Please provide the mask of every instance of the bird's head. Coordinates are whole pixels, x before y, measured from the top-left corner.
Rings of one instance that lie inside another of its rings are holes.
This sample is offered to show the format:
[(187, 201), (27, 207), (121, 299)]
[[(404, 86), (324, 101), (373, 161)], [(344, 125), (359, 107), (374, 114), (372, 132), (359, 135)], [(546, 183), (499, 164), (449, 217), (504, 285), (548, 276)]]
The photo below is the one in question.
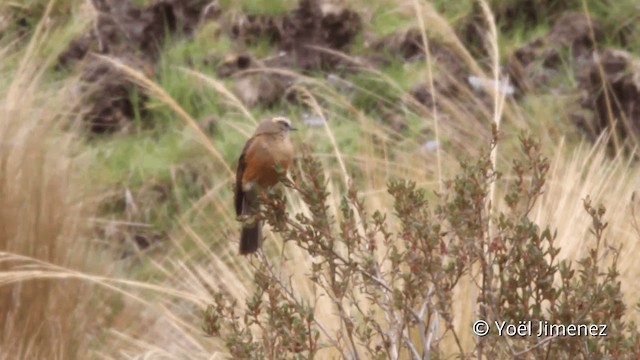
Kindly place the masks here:
[(292, 126), (291, 122), (288, 118), (280, 116), (276, 116), (262, 121), (256, 130), (256, 135), (263, 134), (287, 134), (291, 131), (298, 130)]

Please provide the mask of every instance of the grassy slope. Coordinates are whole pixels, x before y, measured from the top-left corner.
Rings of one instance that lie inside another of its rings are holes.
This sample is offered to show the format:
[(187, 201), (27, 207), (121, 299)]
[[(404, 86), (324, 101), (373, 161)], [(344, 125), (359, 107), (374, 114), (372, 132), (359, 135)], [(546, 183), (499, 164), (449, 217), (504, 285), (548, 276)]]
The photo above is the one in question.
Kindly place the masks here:
[[(258, 119), (272, 114), (274, 110), (261, 108), (245, 109), (208, 84), (182, 72), (183, 66), (213, 78), (213, 68), (199, 65), (210, 54), (227, 52), (233, 46), (212, 36), (217, 24), (209, 24), (195, 38), (168, 44), (162, 53), (160, 71), (153, 81), (166, 93), (152, 98), (146, 119), (140, 119), (137, 131), (130, 134), (119, 134), (83, 144), (78, 152), (92, 164), (85, 169), (92, 190), (120, 200), (99, 215), (101, 221), (145, 223), (171, 242), (164, 241), (145, 253), (117, 262), (125, 270), (112, 276), (140, 281), (127, 286), (120, 284), (126, 293), (119, 299), (114, 297), (110, 305), (116, 312), (103, 332), (110, 340), (92, 349), (116, 358), (120, 347), (130, 349), (131, 353), (177, 354), (191, 358), (205, 357), (219, 347), (215, 342), (200, 336), (197, 310), (207, 303), (209, 295), (203, 282), (213, 289), (224, 288), (240, 300), (248, 291), (250, 265), (236, 257), (237, 224), (230, 208), (232, 174), (225, 169), (234, 167), (239, 148), (252, 130), (254, 122), (246, 114)], [(332, 121), (329, 128), (306, 128), (295, 138), (299, 144), (313, 142), (315, 155), (322, 159), (331, 177), (335, 209), (339, 203), (345, 175), (353, 175), (360, 184), (370, 209), (389, 208), (384, 185), (392, 177), (410, 178), (429, 188), (438, 188), (438, 177), (447, 178), (456, 173), (456, 159), (476, 153), (486, 138), (490, 117), (475, 123), (458, 103), (459, 117), (447, 118), (440, 114), (439, 140), (443, 145), (439, 161), (434, 153), (423, 154), (418, 148), (424, 141), (436, 139), (432, 116), (405, 110), (410, 128), (399, 139), (382, 124), (377, 113), (369, 111), (368, 105), (377, 99), (358, 91), (353, 98), (323, 90), (322, 86), (312, 87), (313, 94), (330, 105), (323, 109)], [(635, 166), (620, 158), (609, 160), (602, 146), (582, 145), (564, 110), (567, 99), (537, 94), (507, 104), (503, 126), (505, 140), (499, 149), (498, 158), (502, 168), (513, 151), (517, 132), (526, 127), (541, 137), (553, 162), (547, 195), (536, 209), (537, 219), (543, 224), (548, 221), (559, 227), (559, 243), (568, 257), (577, 256), (584, 247), (588, 225), (580, 200), (587, 195), (610, 206), (610, 238), (612, 243), (626, 243), (627, 254), (633, 254), (639, 236), (631, 226), (629, 201), (639, 175)], [(424, 63), (404, 64), (398, 61), (379, 69), (382, 75), (349, 75), (346, 79), (358, 87), (375, 88), (378, 94), (397, 102), (418, 81), (425, 81), (429, 75)], [(367, 31), (380, 36), (418, 23), (412, 1), (401, 7), (388, 3), (355, 2), (353, 6), (362, 10)], [(448, 37), (448, 25), (457, 23), (470, 8), (469, 3), (436, 2), (434, 8), (444, 13), (440, 20), (429, 6), (421, 9), (433, 36)], [(524, 24), (499, 34), (501, 56), (541, 33), (550, 25), (542, 23), (532, 27)], [(591, 12), (609, 27), (624, 22), (633, 1), (625, 1), (614, 9), (594, 7)], [(622, 259), (623, 284), (629, 301), (636, 300), (639, 292), (634, 280), (638, 275), (630, 255)], [(284, 11), (294, 3), (288, 0), (273, 8), (260, 1), (243, 1), (240, 8), (256, 13)], [(73, 27), (52, 35), (51, 53), (63, 45)], [(57, 79), (39, 83), (32, 91), (36, 95), (61, 86)], [(469, 304), (460, 303), (462, 327), (472, 318)], [(198, 132), (188, 118), (178, 115), (177, 106), (194, 119), (204, 132)], [(292, 211), (303, 211), (293, 193), (289, 195)], [(283, 104), (286, 114), (301, 115), (302, 109)], [(210, 116), (217, 120), (212, 132), (201, 120)], [(281, 244), (271, 236), (268, 241), (268, 251), (273, 252)], [(4, 73), (11, 73), (18, 63), (9, 58)], [(125, 234), (136, 230), (117, 224), (117, 229)], [(121, 201), (127, 191), (131, 192), (133, 202)], [(302, 274), (308, 267), (305, 261), (298, 262)], [(263, 43), (254, 52), (269, 52)], [(365, 50), (355, 44), (353, 56)], [(207, 146), (201, 146), (201, 134), (206, 134)], [(358, 104), (356, 113), (346, 104)], [(143, 123), (149, 119), (155, 124), (151, 128)], [(326, 84), (322, 76), (317, 76), (320, 85)], [(128, 252), (134, 249), (131, 244), (124, 244)], [(497, 199), (503, 190), (498, 183)], [(154, 283), (158, 288), (144, 290)], [(309, 260), (292, 250), (301, 259)]]

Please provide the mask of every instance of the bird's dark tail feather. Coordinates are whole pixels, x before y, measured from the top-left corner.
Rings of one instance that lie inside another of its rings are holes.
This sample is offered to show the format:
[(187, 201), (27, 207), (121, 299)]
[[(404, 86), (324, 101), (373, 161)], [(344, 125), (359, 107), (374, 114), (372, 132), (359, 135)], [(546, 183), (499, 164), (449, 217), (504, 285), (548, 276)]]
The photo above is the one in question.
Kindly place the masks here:
[[(239, 251), (241, 255), (245, 255), (255, 253), (260, 248), (262, 240), (261, 228), (262, 228), (260, 220), (255, 220), (254, 224), (243, 224), (240, 241), (240, 247)], [(254, 215), (259, 211), (256, 190), (252, 189), (244, 193), (242, 208), (242, 215)]]
[(242, 228), (241, 236), (240, 241), (240, 247), (239, 251), (241, 255), (245, 255), (250, 254), (256, 252), (260, 248), (261, 244), (261, 222), (256, 220), (253, 225)]

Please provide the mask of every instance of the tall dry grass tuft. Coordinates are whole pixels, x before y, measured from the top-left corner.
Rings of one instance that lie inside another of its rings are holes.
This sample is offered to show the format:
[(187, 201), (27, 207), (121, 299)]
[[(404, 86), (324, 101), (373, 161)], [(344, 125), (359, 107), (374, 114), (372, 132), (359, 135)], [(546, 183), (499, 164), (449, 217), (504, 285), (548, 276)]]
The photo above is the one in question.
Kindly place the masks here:
[[(640, 268), (636, 264), (636, 256), (640, 247), (639, 202), (636, 194), (640, 186), (640, 170), (635, 162), (621, 151), (615, 157), (611, 157), (607, 147), (608, 139), (603, 136), (594, 144), (582, 144), (571, 151), (561, 144), (553, 155), (550, 170), (544, 195), (532, 213), (532, 219), (542, 226), (553, 224), (558, 230), (557, 244), (562, 248), (561, 257), (574, 260), (585, 256), (593, 243), (590, 231), (592, 224), (591, 218), (585, 215), (583, 200), (589, 197), (594, 204), (602, 204), (607, 210), (605, 219), (608, 223), (605, 233), (607, 252), (608, 256), (603, 256), (599, 265), (605, 267), (611, 260), (611, 248), (622, 248), (618, 266), (626, 304), (630, 310), (640, 301), (640, 287), (637, 280), (640, 275)], [(639, 311), (629, 311), (626, 320), (640, 321)]]
[[(36, 261), (74, 269), (87, 269), (89, 264), (95, 265), (88, 250), (84, 221), (89, 217), (75, 173), (81, 174), (82, 170), (74, 159), (72, 137), (61, 128), (62, 119), (67, 120), (81, 96), (71, 92), (74, 79), (47, 88), (41, 78), (50, 63), (46, 55), (39, 52), (44, 43), (44, 29), (39, 26), (25, 50), (8, 51), (0, 59), (0, 77), (8, 81), (0, 84), (0, 310), (0, 359), (63, 359), (86, 358), (88, 348), (89, 328), (97, 317), (88, 308), (92, 298), (88, 282), (47, 280), (45, 277), (25, 280), (21, 275)], [(14, 66), (11, 62), (19, 62), (18, 71)]]

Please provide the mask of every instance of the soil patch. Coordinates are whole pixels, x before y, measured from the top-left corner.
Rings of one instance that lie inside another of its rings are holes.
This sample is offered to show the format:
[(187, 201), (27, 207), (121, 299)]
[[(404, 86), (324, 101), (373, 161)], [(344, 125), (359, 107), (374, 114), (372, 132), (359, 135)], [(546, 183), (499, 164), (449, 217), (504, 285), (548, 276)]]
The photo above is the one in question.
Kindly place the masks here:
[(64, 67), (71, 67), (82, 61), (82, 79), (85, 84), (83, 91), (89, 92), (89, 100), (84, 111), (84, 118), (92, 132), (99, 133), (125, 129), (133, 115), (133, 109), (143, 104), (145, 96), (137, 96), (138, 105), (133, 103), (131, 93), (134, 87), (126, 77), (98, 58), (86, 55), (92, 53), (109, 55), (145, 73), (149, 76), (153, 74), (157, 58), (165, 40), (172, 35), (190, 36), (199, 24), (217, 15), (218, 9), (206, 0), (159, 0), (146, 7), (137, 7), (127, 0), (94, 0), (92, 3), (97, 13), (94, 25), (88, 32), (73, 40), (65, 51), (59, 56), (59, 66)]
[(360, 31), (362, 26), (360, 17), (356, 12), (340, 6), (328, 6), (321, 0), (301, 0), (296, 8), (284, 15), (241, 15), (227, 19), (223, 27), (227, 35), (234, 40), (237, 48), (242, 49), (261, 40), (265, 39), (273, 45), (276, 53), (268, 58), (258, 59), (245, 51), (241, 51), (230, 54), (218, 62), (217, 72), (220, 77), (231, 77), (235, 78), (234, 91), (244, 104), (250, 107), (260, 105), (269, 107), (275, 104), (283, 98), (294, 99), (292, 92), (288, 91), (295, 82), (296, 78), (272, 69), (304, 71), (336, 71), (353, 69), (355, 65), (341, 54), (347, 53), (349, 46)]
[[(603, 38), (602, 26), (596, 19), (590, 18), (581, 12), (567, 12), (558, 18), (547, 35), (536, 39), (515, 51), (506, 67), (509, 76), (518, 89), (523, 92), (552, 88), (565, 92), (580, 91), (584, 94), (579, 105), (594, 115), (590, 117), (577, 112), (572, 115), (573, 121), (594, 139), (604, 131), (614, 127), (619, 140), (638, 137), (640, 133), (640, 68), (637, 60), (627, 51), (615, 49), (606, 49), (599, 52), (595, 52), (595, 44)], [(563, 89), (553, 81), (564, 78), (568, 67), (579, 84), (579, 89)]]
[(607, 49), (595, 55), (588, 67), (588, 77), (582, 80), (581, 84), (586, 90), (586, 95), (582, 102), (583, 107), (592, 111), (594, 115), (593, 122), (584, 124), (594, 138), (606, 129), (610, 129), (615, 123), (615, 130), (620, 138), (624, 140), (630, 137), (636, 140), (640, 140), (640, 60), (631, 56), (627, 51), (615, 49)]
[(330, 70), (336, 67), (340, 62), (340, 57), (326, 50), (345, 51), (362, 28), (362, 20), (356, 12), (346, 8), (337, 6), (328, 6), (319, 0), (301, 0), (296, 9), (286, 14), (278, 16), (262, 15), (242, 15), (230, 21), (225, 27), (229, 36), (238, 42), (246, 44), (254, 43), (260, 39), (268, 39), (278, 50), (285, 54), (279, 60), (279, 65), (304, 70)]
[[(386, 62), (394, 58), (400, 58), (406, 61), (424, 61), (425, 56), (424, 45), (421, 32), (418, 28), (415, 27), (395, 32), (381, 38), (373, 42), (372, 48), (373, 52), (372, 56), (378, 59), (382, 56), (385, 58)], [(443, 43), (433, 38), (428, 38), (429, 53), (433, 62), (439, 64), (450, 74), (457, 78), (461, 79), (468, 74), (468, 70), (462, 59), (453, 51)]]
[(542, 37), (537, 38), (514, 52), (506, 66), (506, 70), (515, 86), (522, 92), (530, 91), (548, 84), (559, 74), (564, 61), (569, 61), (577, 76), (581, 77), (585, 75), (584, 70), (590, 59), (594, 48), (594, 43), (601, 39), (602, 35), (601, 27), (598, 21), (588, 18), (584, 13), (576, 12), (568, 12), (559, 17), (548, 34)]
[[(569, 10), (570, 5), (568, 1), (562, 0), (497, 0), (488, 2), (497, 25), (503, 31), (509, 31), (515, 28), (524, 26), (532, 28), (540, 24), (556, 18)], [(473, 7), (469, 14), (457, 27), (457, 32), (465, 44), (471, 51), (477, 55), (484, 54), (484, 39), (487, 29), (486, 20), (483, 14), (483, 10), (478, 2), (474, 2)]]
[(237, 97), (247, 106), (252, 107), (259, 104), (268, 107), (276, 104), (276, 102), (289, 94), (288, 89), (295, 83), (295, 77), (278, 72), (274, 69), (281, 68), (287, 70), (281, 64), (280, 56), (260, 60), (245, 52), (228, 54), (224, 59), (220, 61), (217, 70), (217, 75), (223, 78), (228, 77), (234, 77), (233, 90)]

